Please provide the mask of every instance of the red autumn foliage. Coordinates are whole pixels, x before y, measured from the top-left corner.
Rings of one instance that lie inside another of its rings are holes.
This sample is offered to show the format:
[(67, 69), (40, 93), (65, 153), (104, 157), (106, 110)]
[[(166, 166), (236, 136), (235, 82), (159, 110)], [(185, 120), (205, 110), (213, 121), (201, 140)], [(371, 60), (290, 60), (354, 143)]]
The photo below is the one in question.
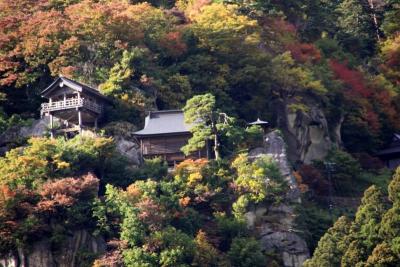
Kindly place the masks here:
[(383, 168), (384, 166), (383, 162), (378, 158), (372, 156), (367, 153), (356, 153), (352, 156), (358, 160), (362, 168), (366, 170), (378, 170)]
[(170, 32), (165, 35), (160, 41), (160, 46), (165, 49), (167, 50), (167, 54), (173, 57), (178, 57), (185, 53), (187, 50), (187, 45), (183, 42), (182, 37), (182, 33), (177, 31), (173, 31), (175, 32)]
[(145, 198), (139, 202), (135, 205), (139, 210), (139, 219), (148, 226), (151, 231), (156, 231), (161, 229), (164, 221), (165, 221), (166, 217), (165, 211), (164, 211), (162, 207), (153, 200), (150, 198)]
[(55, 212), (58, 207), (66, 207), (71, 206), (75, 203), (80, 199), (85, 199), (93, 197), (97, 195), (98, 188), (99, 184), (99, 180), (94, 175), (90, 173), (86, 175), (78, 178), (66, 178), (48, 182), (43, 185), (42, 190), (40, 194), (42, 198), (37, 205), (36, 210), (39, 212)]
[(295, 172), (297, 171), (293, 172), (293, 175), (296, 180), (296, 181), (301, 192), (304, 193), (308, 191), (309, 189), (308, 185), (303, 182), (303, 179), (299, 172)]
[(302, 165), (298, 171), (299, 174), (302, 178), (302, 182), (307, 185), (309, 189), (313, 190), (315, 194), (319, 195), (323, 195), (327, 193), (329, 188), (329, 184), (320, 171), (311, 165), (305, 165)]
[(354, 97), (358, 97), (360, 96), (366, 98), (372, 95), (371, 89), (366, 86), (365, 81), (363, 75), (360, 71), (356, 70), (352, 70), (345, 65), (337, 61), (338, 60), (331, 59), (329, 63), (331, 68), (335, 74), (337, 78), (341, 80), (348, 88), (348, 90), (346, 93), (350, 98)]
[(316, 48), (314, 44), (302, 43), (293, 43), (295, 44), (290, 44), (286, 46), (286, 49), (290, 51), (293, 58), (297, 61), (301, 63), (311, 62), (312, 63), (318, 63), (321, 59), (321, 55), (320, 51)]

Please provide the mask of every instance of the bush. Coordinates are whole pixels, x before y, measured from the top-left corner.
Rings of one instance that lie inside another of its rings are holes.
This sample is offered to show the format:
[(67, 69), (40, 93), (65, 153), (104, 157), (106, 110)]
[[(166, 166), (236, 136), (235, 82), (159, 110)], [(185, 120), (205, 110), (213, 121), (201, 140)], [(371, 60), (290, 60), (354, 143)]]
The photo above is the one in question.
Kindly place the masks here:
[(160, 180), (166, 176), (167, 176), (168, 172), (168, 166), (166, 161), (165, 161), (160, 157), (155, 157), (157, 158), (149, 159), (145, 159), (143, 165), (140, 166), (140, 168), (136, 169), (133, 174), (133, 177), (135, 177), (135, 179), (139, 179), (141, 180), (151, 178), (151, 179)]
[[(361, 178), (362, 169), (358, 161), (352, 157), (349, 153), (338, 149), (335, 149), (330, 151), (325, 159), (325, 161), (333, 164), (332, 175), (331, 179), (333, 188), (335, 190), (335, 194), (341, 196), (348, 196), (363, 190), (359, 187), (359, 182)], [(326, 176), (328, 175), (327, 170), (323, 162), (319, 161), (314, 164), (319, 170), (324, 172)]]
[(233, 266), (238, 267), (262, 267), (266, 266), (266, 256), (262, 253), (260, 245), (254, 238), (235, 238), (232, 242), (231, 247), (228, 253), (228, 256)]

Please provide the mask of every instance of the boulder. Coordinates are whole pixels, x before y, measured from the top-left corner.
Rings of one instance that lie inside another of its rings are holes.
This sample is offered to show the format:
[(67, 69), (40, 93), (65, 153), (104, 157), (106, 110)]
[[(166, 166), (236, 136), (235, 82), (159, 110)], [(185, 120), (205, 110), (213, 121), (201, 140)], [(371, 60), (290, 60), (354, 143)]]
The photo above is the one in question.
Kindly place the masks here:
[(49, 120), (47, 116), (42, 119), (36, 120), (34, 120), (30, 126), (15, 126), (11, 127), (5, 131), (5, 132), (0, 135), (0, 147), (4, 147), (8, 144), (16, 142), (19, 140), (24, 139), (31, 137), (41, 137), (45, 135), (49, 124)]
[(128, 140), (125, 139), (121, 137), (118, 137), (114, 140), (116, 140), (116, 147), (119, 152), (127, 158), (132, 165), (139, 165), (141, 160), (140, 151), (139, 145), (135, 142)]

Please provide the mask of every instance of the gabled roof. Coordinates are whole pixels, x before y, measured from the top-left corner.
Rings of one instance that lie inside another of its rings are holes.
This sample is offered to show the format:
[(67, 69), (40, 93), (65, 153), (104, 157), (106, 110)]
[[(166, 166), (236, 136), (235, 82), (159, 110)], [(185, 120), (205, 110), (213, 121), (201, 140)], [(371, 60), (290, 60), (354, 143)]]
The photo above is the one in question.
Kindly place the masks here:
[(190, 125), (185, 123), (184, 119), (184, 115), (183, 111), (179, 110), (167, 110), (163, 111), (150, 111), (145, 120), (145, 125), (143, 129), (134, 133), (135, 135), (140, 136), (163, 135), (181, 134), (186, 133), (190, 133)]
[(393, 136), (392, 142), (389, 146), (389, 147), (380, 151), (375, 155), (379, 156), (389, 156), (393, 154), (400, 154), (400, 134), (395, 133)]
[(83, 92), (94, 95), (105, 100), (109, 102), (111, 102), (112, 101), (102, 94), (96, 89), (89, 86), (81, 83), (62, 76), (58, 78), (51, 84), (45, 89), (41, 92), (41, 96), (44, 97), (48, 98), (54, 90), (55, 90), (63, 86), (66, 86), (74, 90), (79, 92)]

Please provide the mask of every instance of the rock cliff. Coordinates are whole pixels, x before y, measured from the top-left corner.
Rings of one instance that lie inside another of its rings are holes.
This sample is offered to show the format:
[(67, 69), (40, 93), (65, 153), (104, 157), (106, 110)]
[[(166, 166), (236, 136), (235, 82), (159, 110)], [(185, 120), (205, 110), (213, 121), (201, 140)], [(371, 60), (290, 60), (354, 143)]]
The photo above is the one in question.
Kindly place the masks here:
[(248, 156), (255, 157), (266, 155), (271, 156), (277, 163), (282, 174), (289, 185), (289, 189), (285, 199), (282, 203), (272, 205), (267, 207), (263, 206), (255, 206), (251, 211), (246, 214), (249, 228), (257, 229), (261, 243), (266, 251), (279, 254), (285, 267), (300, 267), (305, 260), (310, 256), (309, 250), (305, 241), (299, 234), (296, 229), (295, 221), (296, 215), (294, 211), (293, 205), (300, 202), (299, 190), (296, 181), (292, 175), (292, 171), (288, 161), (288, 155), (286, 149), (286, 145), (279, 131), (272, 131), (266, 135), (264, 148), (257, 148), (250, 152)]
[[(305, 108), (302, 110), (293, 111), (290, 107), (290, 103), (284, 103), (280, 102), (275, 105), (276, 109), (278, 126), (281, 129), (288, 147), (288, 159), (292, 162), (302, 162), (308, 164), (315, 160), (322, 160), (327, 154), (333, 145), (340, 146), (342, 144), (340, 131), (343, 118), (338, 118), (336, 125), (329, 125), (326, 117), (322, 108), (321, 109), (317, 103), (309, 102), (304, 104)], [(339, 117), (342, 115), (338, 114)]]
[(100, 237), (95, 237), (91, 235), (85, 230), (79, 230), (74, 232), (61, 243), (57, 248), (53, 248), (49, 240), (45, 239), (42, 240), (30, 245), (30, 249), (19, 249), (12, 254), (2, 259), (0, 257), (0, 266), (11, 267), (72, 267), (85, 266), (85, 260), (90, 260), (89, 258), (93, 258), (98, 255), (104, 253), (106, 246), (105, 241)]

